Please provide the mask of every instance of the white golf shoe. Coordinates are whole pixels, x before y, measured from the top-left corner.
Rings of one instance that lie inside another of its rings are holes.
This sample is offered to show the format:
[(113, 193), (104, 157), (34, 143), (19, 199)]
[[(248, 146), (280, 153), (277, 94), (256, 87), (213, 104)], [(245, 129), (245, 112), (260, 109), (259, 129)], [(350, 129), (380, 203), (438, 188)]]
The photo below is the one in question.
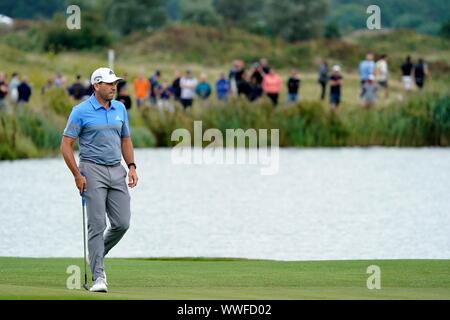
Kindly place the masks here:
[(101, 277), (99, 277), (99, 278), (95, 280), (91, 288), (90, 287), (90, 292), (101, 292), (106, 293), (107, 291), (107, 287), (106, 280)]

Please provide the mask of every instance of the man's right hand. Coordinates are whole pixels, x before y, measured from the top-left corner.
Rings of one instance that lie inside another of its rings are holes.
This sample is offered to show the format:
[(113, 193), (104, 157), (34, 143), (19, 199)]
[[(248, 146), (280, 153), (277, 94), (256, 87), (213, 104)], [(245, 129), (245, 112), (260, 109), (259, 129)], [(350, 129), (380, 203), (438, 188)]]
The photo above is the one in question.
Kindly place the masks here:
[(80, 193), (81, 196), (82, 194), (82, 193), (86, 191), (87, 182), (85, 177), (81, 175), (79, 175), (75, 178), (75, 182), (78, 189)]

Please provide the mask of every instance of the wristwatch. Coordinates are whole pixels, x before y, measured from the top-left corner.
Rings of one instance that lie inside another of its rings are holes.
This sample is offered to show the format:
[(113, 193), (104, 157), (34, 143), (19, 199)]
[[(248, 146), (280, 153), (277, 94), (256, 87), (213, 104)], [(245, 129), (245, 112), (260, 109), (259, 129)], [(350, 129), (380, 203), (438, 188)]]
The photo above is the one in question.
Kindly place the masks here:
[(135, 166), (134, 167), (136, 171), (137, 167), (135, 163), (130, 163), (128, 164), (128, 168), (129, 170), (131, 166)]

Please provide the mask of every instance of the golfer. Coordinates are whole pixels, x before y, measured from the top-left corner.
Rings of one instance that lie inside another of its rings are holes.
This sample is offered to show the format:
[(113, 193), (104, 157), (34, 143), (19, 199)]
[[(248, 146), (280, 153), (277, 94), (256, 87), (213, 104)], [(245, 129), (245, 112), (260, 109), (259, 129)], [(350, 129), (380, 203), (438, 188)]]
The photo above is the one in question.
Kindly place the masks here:
[[(127, 112), (123, 104), (112, 99), (116, 96), (116, 86), (119, 79), (111, 69), (105, 68), (99, 68), (92, 74), (91, 81), (94, 93), (90, 98), (73, 108), (68, 121), (61, 144), (61, 149), (65, 162), (75, 178), (75, 183), (80, 193), (85, 193), (87, 209), (89, 262), (91, 268), (93, 284), (90, 292), (107, 292), (106, 274), (104, 270), (104, 258), (108, 253), (121, 239), (129, 228), (130, 216), (130, 198), (126, 182), (127, 170), (121, 165), (122, 155), (128, 167), (128, 187), (132, 188), (136, 187), (138, 180), (134, 158), (134, 152), (130, 134)], [(79, 151), (80, 161), (78, 167), (73, 154), (73, 144), (79, 138)], [(111, 226), (104, 235), (107, 214)]]

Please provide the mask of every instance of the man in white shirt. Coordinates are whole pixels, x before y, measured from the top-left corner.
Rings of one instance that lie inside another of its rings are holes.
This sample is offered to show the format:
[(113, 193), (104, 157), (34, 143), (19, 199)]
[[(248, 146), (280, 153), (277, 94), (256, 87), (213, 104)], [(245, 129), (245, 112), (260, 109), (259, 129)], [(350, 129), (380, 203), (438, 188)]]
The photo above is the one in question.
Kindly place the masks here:
[(387, 60), (387, 55), (383, 54), (379, 60), (377, 62), (375, 68), (375, 73), (376, 79), (381, 89), (384, 89), (385, 93), (385, 98), (387, 99), (389, 95), (388, 81), (389, 77), (389, 72)]
[(181, 78), (180, 82), (181, 92), (181, 102), (185, 110), (186, 108), (192, 107), (194, 98), (195, 98), (195, 90), (197, 86), (198, 82), (196, 78), (193, 77), (192, 72), (188, 70), (185, 77)]

